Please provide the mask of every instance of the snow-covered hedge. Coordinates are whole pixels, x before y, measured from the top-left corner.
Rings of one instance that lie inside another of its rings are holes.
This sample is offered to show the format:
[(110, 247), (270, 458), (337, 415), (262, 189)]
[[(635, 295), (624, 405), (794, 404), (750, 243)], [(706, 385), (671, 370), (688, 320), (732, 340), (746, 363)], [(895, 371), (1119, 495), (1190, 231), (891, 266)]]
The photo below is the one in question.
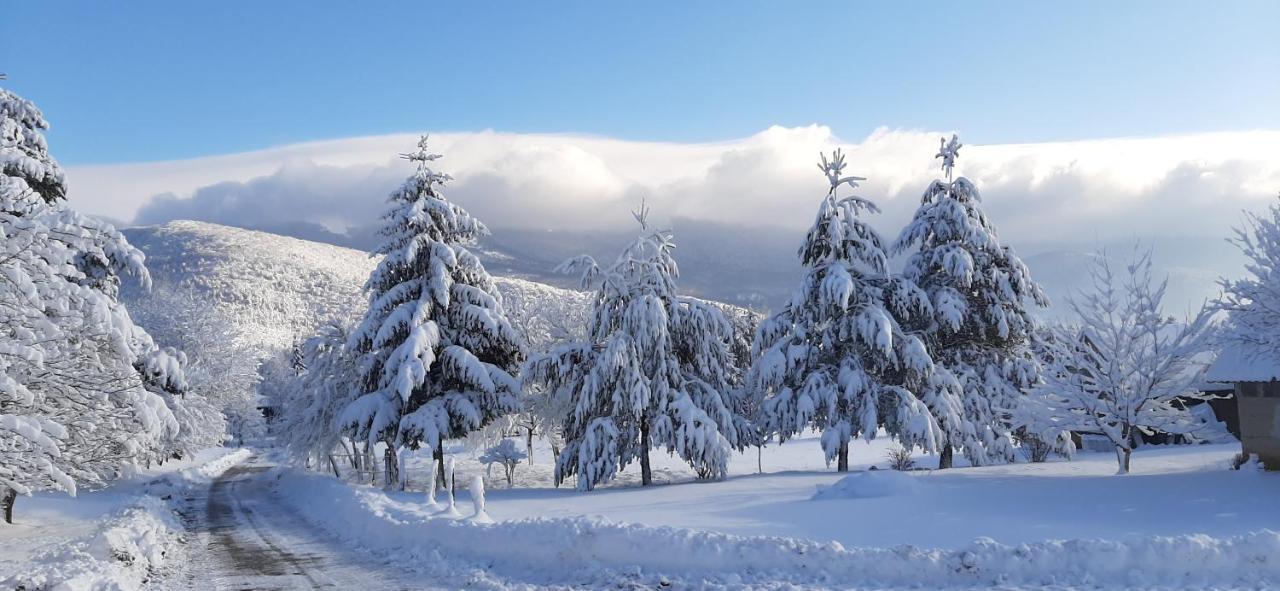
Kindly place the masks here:
[[(1083, 585), (1092, 588), (1200, 588), (1230, 586), (1258, 587), (1280, 579), (1280, 533), (1266, 530), (1225, 538), (1196, 535), (1152, 538), (1136, 542), (1093, 540), (1049, 541), (1009, 546), (982, 538), (962, 548), (950, 550), (901, 546), (894, 548), (847, 548), (836, 542), (825, 543), (782, 537), (748, 537), (667, 527), (653, 527), (612, 522), (601, 519), (532, 519), (484, 525), (426, 516), (416, 508), (368, 487), (352, 487), (329, 477), (287, 472), (281, 474), (282, 497), (306, 518), (358, 546), (423, 560), (403, 560), (404, 565), (442, 559), (492, 565), (500, 574), (534, 583), (565, 582), (565, 573), (573, 573), (578, 584), (604, 583), (620, 576), (681, 580), (681, 587), (711, 587), (782, 581), (805, 585), (938, 588), (1001, 585)], [(504, 548), (500, 557), (494, 557), (494, 547)]]
[(239, 449), (198, 466), (167, 475), (147, 484), (145, 493), (126, 504), (124, 508), (105, 520), (100, 528), (90, 536), (53, 549), (36, 559), (26, 571), (0, 581), (0, 589), (130, 590), (141, 588), (155, 571), (173, 559), (175, 551), (181, 548), (181, 538), (184, 528), (172, 509), (164, 500), (197, 485), (205, 485), (252, 454), (249, 450)]

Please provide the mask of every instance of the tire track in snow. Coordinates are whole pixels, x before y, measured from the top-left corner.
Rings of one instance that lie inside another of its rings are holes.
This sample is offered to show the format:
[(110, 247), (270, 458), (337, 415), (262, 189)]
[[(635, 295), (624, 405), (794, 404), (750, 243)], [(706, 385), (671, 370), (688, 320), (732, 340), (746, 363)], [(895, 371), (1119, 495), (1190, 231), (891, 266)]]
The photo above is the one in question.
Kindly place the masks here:
[(270, 466), (250, 461), (229, 470), (217, 479), (209, 489), (207, 505), (192, 523), (206, 544), (199, 567), (203, 572), (191, 572), (192, 587), (226, 590), (386, 589), (424, 589), (423, 582), (400, 580), (395, 575), (409, 575), (342, 543), (307, 522), (280, 503), (266, 473)]

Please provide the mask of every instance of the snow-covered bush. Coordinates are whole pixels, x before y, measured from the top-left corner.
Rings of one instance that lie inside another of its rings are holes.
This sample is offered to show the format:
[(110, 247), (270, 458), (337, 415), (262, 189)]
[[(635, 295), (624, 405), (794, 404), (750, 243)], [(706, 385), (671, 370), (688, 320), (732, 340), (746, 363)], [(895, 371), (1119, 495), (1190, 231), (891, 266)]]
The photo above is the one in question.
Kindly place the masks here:
[(644, 232), (609, 267), (602, 269), (587, 255), (562, 264), (561, 271), (581, 273), (583, 289), (598, 285), (585, 338), (556, 347), (551, 352), (532, 358), (525, 368), (525, 385), (542, 389), (549, 408), (568, 409), (561, 422), (566, 446), (556, 462), (556, 484), (576, 474), (578, 489), (589, 490), (609, 480), (631, 461), (640, 460), (642, 485), (652, 484), (649, 449), (663, 447), (690, 463), (701, 478), (720, 478), (726, 474), (729, 451), (740, 444), (733, 394), (734, 362), (729, 346), (733, 328), (717, 306), (676, 295), (677, 266), (671, 254), (674, 246), (669, 232), (648, 230), (646, 206), (634, 212)]
[(995, 228), (983, 212), (977, 187), (966, 177), (953, 178), (953, 168), (961, 145), (954, 134), (949, 142), (943, 141), (938, 155), (947, 179), (934, 180), (925, 192), (912, 221), (902, 231), (892, 248), (896, 254), (914, 251), (905, 263), (904, 275), (924, 289), (933, 308), (933, 319), (923, 333), (935, 363), (958, 379), (963, 397), (960, 414), (934, 411), (945, 439), (938, 468), (950, 468), (953, 449), (961, 449), (973, 465), (1014, 460), (1013, 414), (1023, 393), (1038, 381), (1039, 368), (1028, 343), (1035, 326), (1028, 305), (1047, 306), (1049, 302), (1027, 268), (1010, 247), (1001, 244)]
[(497, 418), (520, 410), (520, 385), (513, 376), (524, 357), (523, 344), (505, 316), (500, 294), (480, 260), (465, 247), (489, 231), (480, 221), (444, 198), (440, 191), (450, 177), (430, 168), (439, 155), (429, 153), (425, 136), (414, 153), (404, 156), (418, 166), (414, 174), (388, 198), (393, 207), (384, 215), (383, 242), (373, 253), (383, 257), (365, 285), (370, 302), (363, 320), (351, 334), (347, 347), (358, 359), (360, 397), (348, 404), (339, 417), (339, 425), (371, 447), (380, 442), (385, 444), (386, 482), (396, 482), (397, 446), (430, 448), (438, 462), (443, 460), (443, 442), (481, 428)]
[(887, 455), (890, 468), (899, 471), (906, 471), (914, 469), (916, 465), (910, 449), (900, 446), (893, 446), (888, 450)]
[(489, 448), (479, 457), (479, 461), (487, 465), (497, 463), (503, 467), (505, 477), (509, 487), (513, 486), (514, 473), (519, 463), (529, 457), (526, 453), (518, 449), (516, 443), (510, 439), (503, 439), (499, 444)]
[(1104, 436), (1115, 449), (1121, 475), (1129, 472), (1130, 455), (1139, 435), (1157, 432), (1194, 435), (1204, 427), (1203, 421), (1187, 410), (1180, 400), (1209, 398), (1196, 387), (1212, 328), (1209, 309), (1203, 309), (1183, 323), (1162, 315), (1161, 306), (1167, 281), (1155, 283), (1151, 276), (1150, 251), (1138, 254), (1127, 267), (1124, 278), (1116, 276), (1106, 256), (1097, 256), (1091, 270), (1092, 290), (1068, 301), (1076, 324), (1055, 326), (1045, 361), (1044, 382), (1025, 399), (1019, 420), (1027, 429), (1049, 442), (1068, 430)]
[(819, 167), (830, 182), (827, 193), (798, 253), (806, 272), (800, 286), (783, 309), (760, 324), (753, 346), (754, 360), (748, 386), (765, 393), (764, 411), (769, 431), (783, 441), (811, 427), (822, 430), (822, 446), (828, 461), (836, 460), (838, 471), (848, 471), (848, 443), (858, 435), (871, 440), (882, 426), (905, 445), (934, 451), (944, 439), (934, 415), (946, 413), (945, 422), (956, 424), (961, 409), (958, 383), (946, 372), (936, 372), (924, 341), (908, 329), (927, 322), (934, 313), (926, 294), (908, 278), (891, 276), (882, 238), (861, 216), (880, 211), (872, 202), (857, 196), (839, 197), (837, 192), (843, 184), (855, 189), (861, 177), (843, 176), (845, 157), (838, 149), (829, 161), (824, 154)]

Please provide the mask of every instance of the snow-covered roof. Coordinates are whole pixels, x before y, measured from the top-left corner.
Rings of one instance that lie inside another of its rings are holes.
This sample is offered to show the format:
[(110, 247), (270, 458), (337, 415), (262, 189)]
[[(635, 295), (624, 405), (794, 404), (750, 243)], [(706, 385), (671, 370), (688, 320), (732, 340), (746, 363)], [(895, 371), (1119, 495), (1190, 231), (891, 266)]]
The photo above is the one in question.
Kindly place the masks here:
[(1234, 382), (1266, 382), (1280, 379), (1280, 360), (1264, 355), (1258, 354), (1253, 350), (1239, 344), (1229, 344), (1224, 346), (1218, 357), (1210, 366), (1203, 377), (1204, 381), (1221, 383)]

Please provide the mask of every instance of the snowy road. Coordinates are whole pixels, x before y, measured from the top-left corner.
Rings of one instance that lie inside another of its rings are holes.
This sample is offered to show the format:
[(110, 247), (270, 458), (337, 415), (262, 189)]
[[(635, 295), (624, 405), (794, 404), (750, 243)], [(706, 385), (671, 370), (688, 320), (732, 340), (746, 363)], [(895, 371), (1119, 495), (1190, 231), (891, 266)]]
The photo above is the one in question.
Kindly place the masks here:
[[(204, 548), (194, 548), (192, 560), (178, 577), (192, 588), (230, 590), (358, 589), (432, 589), (421, 581), (396, 580), (397, 572), (372, 556), (353, 550), (307, 522), (280, 503), (267, 471), (270, 466), (252, 460), (228, 471), (214, 482), (208, 492), (207, 503), (201, 508), (199, 498), (194, 499), (186, 518), (187, 524)], [(177, 583), (170, 578), (165, 587)]]

